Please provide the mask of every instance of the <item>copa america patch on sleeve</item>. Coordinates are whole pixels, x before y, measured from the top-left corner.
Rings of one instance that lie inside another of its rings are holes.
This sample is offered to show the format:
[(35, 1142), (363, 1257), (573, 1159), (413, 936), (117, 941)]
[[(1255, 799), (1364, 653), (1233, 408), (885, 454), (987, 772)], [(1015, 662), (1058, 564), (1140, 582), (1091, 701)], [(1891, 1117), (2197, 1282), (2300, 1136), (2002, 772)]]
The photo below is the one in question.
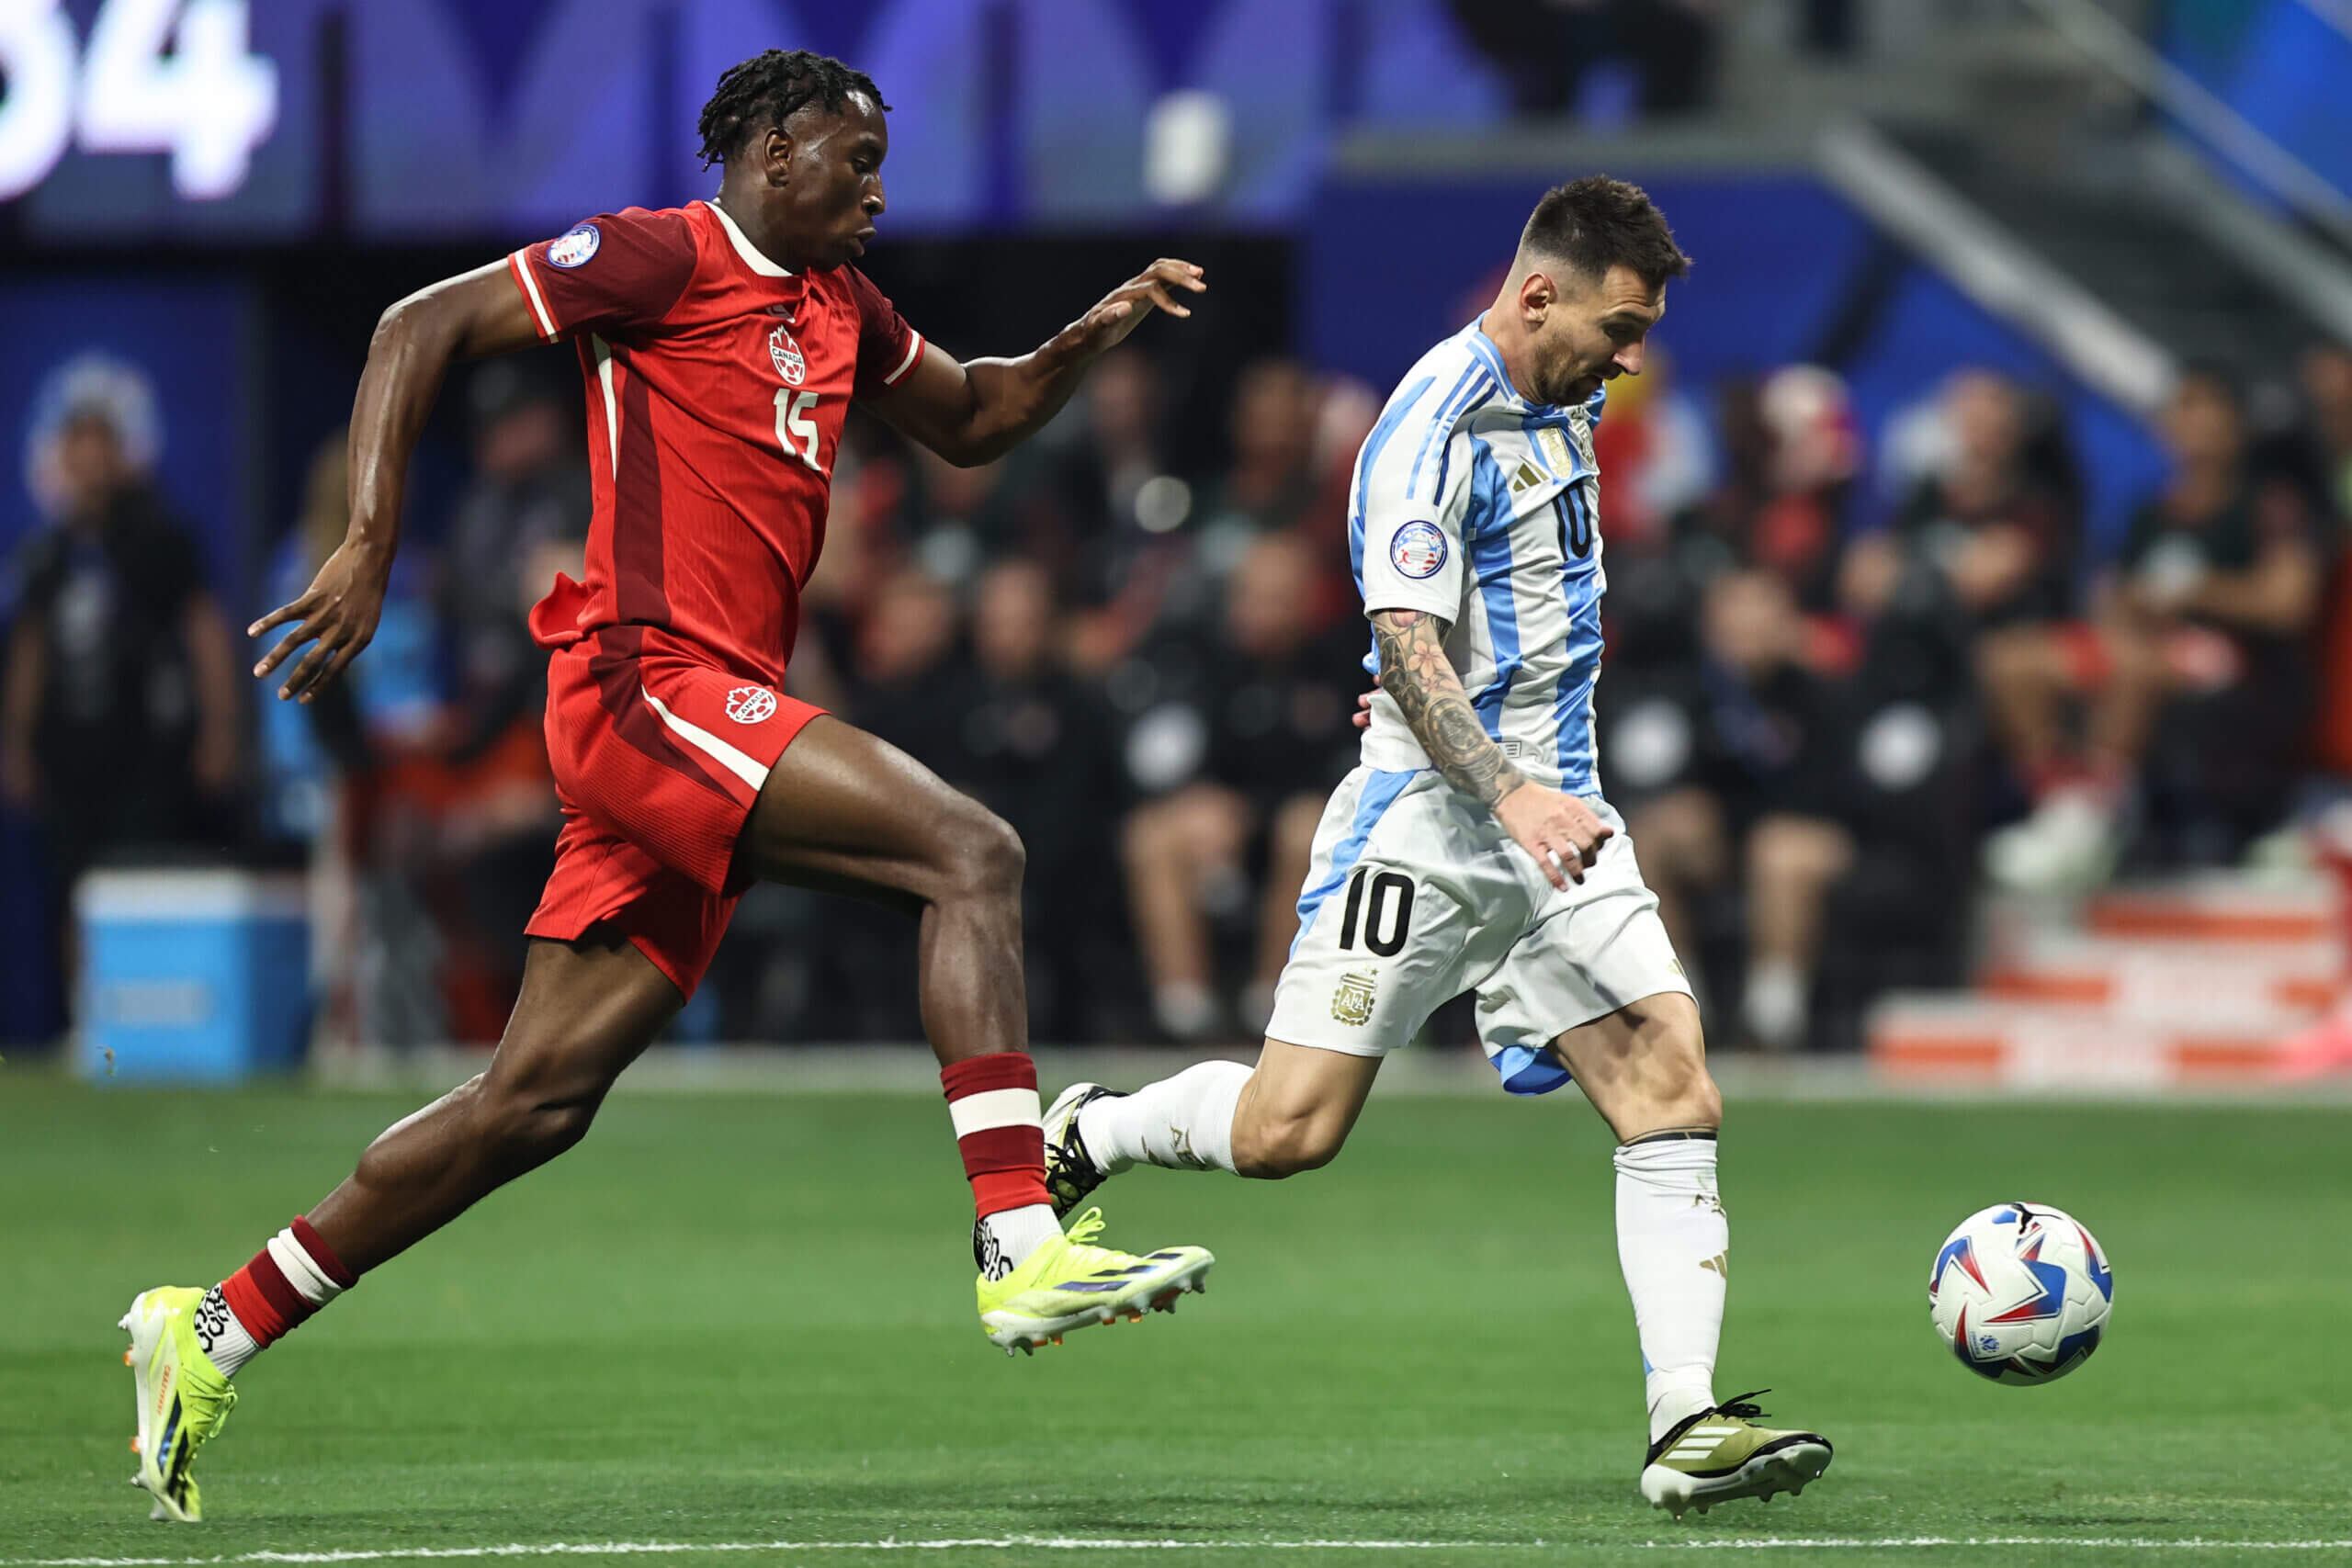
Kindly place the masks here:
[(551, 265), (567, 269), (582, 265), (596, 254), (601, 244), (601, 233), (594, 223), (581, 223), (549, 243), (546, 256)]
[(1444, 565), (1448, 555), (1448, 544), (1442, 532), (1431, 523), (1421, 521), (1405, 525), (1393, 536), (1389, 551), (1393, 566), (1403, 575), (1416, 580), (1429, 578)]

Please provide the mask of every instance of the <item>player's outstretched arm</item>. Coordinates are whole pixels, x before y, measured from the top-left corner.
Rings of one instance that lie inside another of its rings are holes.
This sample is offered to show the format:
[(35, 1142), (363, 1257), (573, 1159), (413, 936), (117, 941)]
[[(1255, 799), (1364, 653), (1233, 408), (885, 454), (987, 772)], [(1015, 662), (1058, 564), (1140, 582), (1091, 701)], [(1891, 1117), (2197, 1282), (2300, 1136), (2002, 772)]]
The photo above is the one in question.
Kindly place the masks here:
[(1483, 726), (1443, 647), (1448, 625), (1426, 611), (1395, 609), (1373, 612), (1371, 618), (1379, 657), (1381, 688), (1396, 703), (1408, 727), (1437, 767), (1453, 785), (1487, 807), (1557, 887), (1581, 877), (1612, 831), (1580, 800), (1530, 782), (1514, 767)]
[(1040, 428), (1068, 401), (1092, 361), (1125, 339), (1154, 308), (1182, 318), (1192, 314), (1178, 293), (1202, 293), (1207, 287), (1200, 265), (1164, 257), (1117, 288), (1031, 354), (1013, 359), (987, 358), (960, 363), (946, 354), (928, 352), (911, 374), (869, 405), (895, 427), (958, 466), (971, 467), (993, 461)]
[(281, 682), (277, 695), (307, 703), (365, 648), (375, 634), (397, 544), (406, 467), (447, 367), (455, 359), (509, 352), (541, 341), (528, 305), (503, 260), (442, 281), (397, 302), (383, 313), (375, 331), (356, 399), (349, 434), (350, 520), (345, 538), (300, 596), (250, 625), (249, 638), (283, 626), (291, 627), (254, 668), (255, 677), (266, 677), (306, 643), (311, 645)]

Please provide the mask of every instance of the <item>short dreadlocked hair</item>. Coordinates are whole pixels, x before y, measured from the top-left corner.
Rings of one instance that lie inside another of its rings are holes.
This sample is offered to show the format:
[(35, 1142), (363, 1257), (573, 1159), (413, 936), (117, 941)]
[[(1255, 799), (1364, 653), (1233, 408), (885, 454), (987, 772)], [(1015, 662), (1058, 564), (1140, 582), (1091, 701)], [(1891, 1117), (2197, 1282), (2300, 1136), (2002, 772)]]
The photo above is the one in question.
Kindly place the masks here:
[(727, 161), (757, 130), (779, 124), (812, 102), (835, 112), (844, 107), (850, 94), (863, 94), (886, 112), (888, 108), (871, 78), (837, 60), (803, 50), (788, 51), (772, 49), (731, 66), (721, 74), (698, 119), (703, 167)]

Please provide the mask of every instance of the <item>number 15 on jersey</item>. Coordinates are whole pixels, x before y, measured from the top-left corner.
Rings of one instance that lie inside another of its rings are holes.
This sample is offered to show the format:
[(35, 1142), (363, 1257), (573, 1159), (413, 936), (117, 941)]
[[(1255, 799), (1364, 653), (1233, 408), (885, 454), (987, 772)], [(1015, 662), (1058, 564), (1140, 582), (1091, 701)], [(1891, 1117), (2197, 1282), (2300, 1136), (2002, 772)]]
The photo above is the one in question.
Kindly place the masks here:
[(786, 454), (798, 459), (814, 471), (823, 473), (819, 458), (820, 431), (816, 422), (808, 416), (818, 403), (820, 394), (812, 390), (797, 391), (788, 388), (778, 388), (775, 395), (776, 437)]

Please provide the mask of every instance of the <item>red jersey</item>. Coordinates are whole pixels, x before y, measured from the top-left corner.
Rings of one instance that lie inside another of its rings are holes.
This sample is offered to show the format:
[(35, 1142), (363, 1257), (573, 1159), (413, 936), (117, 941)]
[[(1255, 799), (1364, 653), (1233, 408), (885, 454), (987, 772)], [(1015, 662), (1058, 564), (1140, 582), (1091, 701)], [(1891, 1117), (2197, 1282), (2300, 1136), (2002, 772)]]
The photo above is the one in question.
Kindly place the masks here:
[(585, 378), (594, 509), (582, 583), (562, 576), (531, 614), (531, 633), (543, 647), (562, 649), (614, 626), (634, 627), (643, 653), (696, 653), (780, 687), (799, 625), (799, 598), (823, 544), (831, 471), (849, 402), (899, 382), (920, 361), (925, 343), (855, 268), (794, 274), (762, 254), (713, 201), (658, 211), (636, 208), (587, 220), (557, 238), (514, 252), (507, 262), (545, 338), (574, 340)]

